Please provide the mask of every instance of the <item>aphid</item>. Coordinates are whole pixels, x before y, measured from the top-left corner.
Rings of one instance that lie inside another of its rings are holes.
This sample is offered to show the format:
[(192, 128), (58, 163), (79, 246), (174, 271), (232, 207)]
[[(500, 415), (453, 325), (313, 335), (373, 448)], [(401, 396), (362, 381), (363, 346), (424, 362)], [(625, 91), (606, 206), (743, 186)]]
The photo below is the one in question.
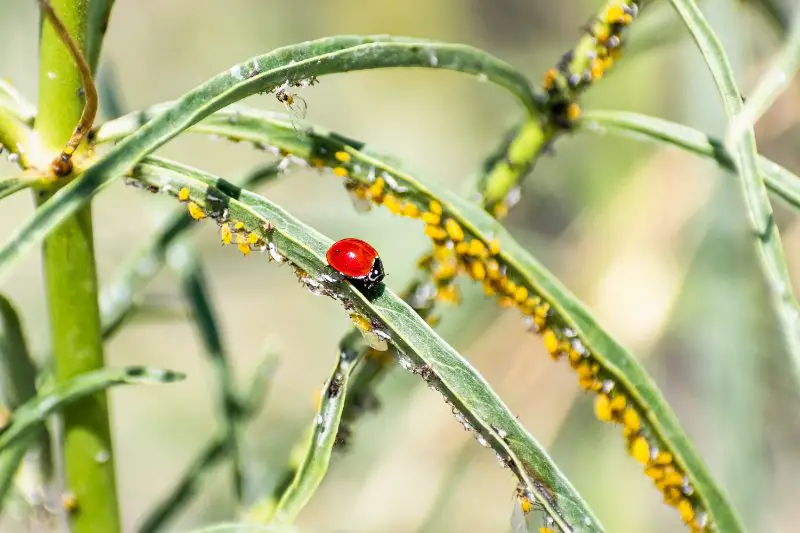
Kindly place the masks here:
[(278, 101), (283, 103), (292, 117), (292, 125), (296, 133), (298, 130), (296, 121), (301, 121), (305, 119), (307, 110), (307, 104), (305, 100), (297, 94), (288, 92), (290, 86), (287, 82), (280, 86), (275, 91), (275, 96)]
[(536, 531), (534, 522), (536, 518), (532, 513), (534, 507), (534, 503), (525, 491), (521, 487), (517, 487), (514, 496), (514, 506), (511, 517), (512, 533), (525, 533), (529, 531)]
[(358, 289), (362, 291), (369, 291), (379, 284), (385, 277), (384, 268), (376, 250), (366, 242), (355, 238), (346, 238), (336, 242), (327, 250), (326, 258), (329, 265), (348, 280)]
[(79, 509), (79, 503), (77, 498), (73, 492), (67, 492), (62, 495), (62, 505), (65, 510), (68, 514), (72, 514), (76, 513)]

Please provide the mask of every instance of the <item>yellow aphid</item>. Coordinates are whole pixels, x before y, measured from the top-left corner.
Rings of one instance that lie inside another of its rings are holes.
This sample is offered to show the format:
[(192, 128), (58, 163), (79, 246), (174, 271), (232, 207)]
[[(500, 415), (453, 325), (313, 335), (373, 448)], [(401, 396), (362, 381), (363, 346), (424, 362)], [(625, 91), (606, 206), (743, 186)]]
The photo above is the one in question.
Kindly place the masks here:
[(400, 214), (402, 209), (401, 204), (397, 197), (391, 194), (388, 194), (384, 197), (383, 204), (392, 214)]
[(500, 270), (500, 266), (498, 262), (492, 259), (486, 262), (486, 266), (487, 274), (490, 279), (496, 280), (501, 277)]
[(664, 490), (664, 501), (670, 505), (677, 506), (679, 502), (684, 498), (680, 489), (673, 487), (671, 487)]
[(188, 210), (191, 217), (196, 220), (200, 220), (206, 217), (206, 215), (202, 208), (198, 204), (194, 202), (190, 202), (188, 205)]
[(453, 254), (451, 249), (446, 246), (442, 245), (434, 245), (433, 251), (433, 255), (437, 260), (442, 261), (454, 260)]
[(455, 277), (457, 273), (456, 266), (451, 263), (437, 263), (436, 267), (433, 271), (433, 276), (438, 279), (445, 279), (449, 280)]
[(625, 14), (623, 8), (619, 5), (614, 5), (609, 7), (606, 13), (606, 21), (613, 24), (614, 23), (620, 22), (624, 14)]
[(665, 466), (672, 464), (673, 460), (673, 455), (669, 452), (664, 451), (660, 451), (656, 457), (654, 461), (656, 464)]
[(656, 481), (662, 480), (664, 476), (664, 472), (663, 468), (656, 466), (645, 467), (644, 471), (645, 475), (646, 475), (653, 480)]
[(610, 407), (615, 414), (617, 414), (625, 409), (627, 401), (625, 396), (621, 395), (617, 395), (612, 399)]
[(608, 27), (602, 26), (594, 30), (594, 35), (598, 43), (602, 43), (606, 42), (609, 38), (610, 35)]
[(351, 314), (350, 317), (353, 323), (359, 330), (364, 331), (371, 331), (371, 324), (368, 318), (363, 315), (357, 314)]
[(444, 212), (443, 211), (441, 204), (434, 200), (429, 201), (429, 211), (435, 214), (440, 215)]
[(684, 523), (689, 524), (694, 520), (695, 516), (695, 512), (693, 506), (689, 500), (684, 498), (679, 501), (677, 505), (677, 508), (682, 519)]
[(470, 266), (470, 274), (472, 278), (478, 281), (483, 281), (486, 276), (486, 270), (483, 264), (479, 261), (474, 261)]
[(234, 225), (234, 230), (238, 232), (244, 229), (244, 223), (240, 221), (236, 221)]
[(367, 188), (366, 195), (369, 198), (374, 200), (379, 199), (383, 192), (385, 185), (385, 181), (381, 178), (377, 178), (375, 182)]
[(545, 90), (549, 90), (554, 87), (556, 81), (558, 77), (558, 72), (555, 68), (551, 68), (545, 73), (543, 81), (543, 86)]
[(554, 354), (557, 353), (559, 345), (559, 340), (554, 330), (550, 329), (546, 329), (542, 334), (545, 347), (550, 354)]
[(402, 208), (402, 215), (406, 217), (413, 218), (419, 218), (420, 214), (419, 208), (413, 203), (409, 202), (404, 204)]
[(486, 247), (483, 242), (477, 239), (474, 239), (469, 242), (469, 248), (468, 253), (476, 257), (486, 257), (487, 253)]
[(455, 285), (448, 285), (444, 287), (439, 287), (437, 290), (436, 299), (442, 302), (457, 305), (460, 303), (461, 299), (459, 291)]
[(432, 212), (426, 212), (421, 215), (421, 220), (427, 224), (438, 226), (441, 221), (441, 217), (439, 214)]
[(259, 243), (261, 239), (260, 238), (256, 233), (249, 233), (247, 236), (247, 243), (251, 244), (255, 244)]
[(535, 310), (535, 314), (544, 318), (548, 315), (550, 309), (550, 305), (546, 302), (542, 302), (539, 306), (537, 306)]
[(490, 282), (484, 282), (483, 285), (483, 289), (486, 296), (490, 297), (495, 296), (496, 292), (493, 286)]
[(633, 457), (642, 464), (646, 465), (650, 458), (650, 447), (646, 439), (641, 435), (634, 438), (630, 446), (630, 452)]
[(514, 307), (515, 303), (514, 300), (507, 296), (500, 296), (502, 297), (498, 298), (497, 303), (500, 307), (505, 308), (509, 308)]
[(595, 414), (597, 418), (601, 421), (606, 422), (610, 422), (612, 418), (611, 400), (606, 394), (601, 394), (596, 397), (595, 402)]
[(346, 164), (346, 163), (350, 162), (351, 158), (350, 154), (346, 152), (342, 151), (337, 151), (335, 154), (335, 158), (339, 161)]
[[(622, 420), (625, 427), (629, 432), (634, 433), (640, 429), (641, 425), (641, 421), (639, 416), (636, 410), (632, 407), (628, 407), (623, 414)], [(662, 453), (666, 452), (659, 452), (659, 457)], [(670, 455), (670, 463), (671, 461), (671, 453)], [(669, 464), (668, 462), (663, 464)]]
[(663, 486), (667, 487), (670, 486), (679, 487), (683, 485), (684, 480), (682, 475), (678, 472), (672, 470), (665, 473), (665, 477), (662, 481)]
[(456, 254), (461, 255), (466, 255), (469, 249), (469, 245), (466, 241), (461, 241), (456, 244), (455, 249)]
[(178, 199), (181, 201), (186, 201), (189, 199), (190, 193), (189, 189), (187, 187), (183, 187), (179, 192), (178, 195)]
[(571, 122), (577, 121), (581, 116), (581, 109), (578, 104), (573, 102), (567, 108), (567, 119)]
[(332, 170), (333, 174), (340, 177), (347, 177), (349, 176), (349, 172), (346, 168), (339, 166), (332, 168)]
[(502, 202), (495, 205), (493, 209), (493, 213), (496, 218), (504, 218), (508, 213), (508, 207)]
[(76, 513), (79, 509), (80, 506), (77, 498), (74, 493), (70, 492), (62, 494), (62, 503), (63, 507), (67, 513), (72, 514)]
[(231, 244), (232, 240), (232, 233), (230, 225), (227, 223), (223, 223), (220, 228), (221, 239), (223, 244), (226, 245)]
[(246, 256), (250, 254), (251, 250), (250, 245), (245, 242), (240, 242), (236, 245), (241, 253)]
[(447, 234), (445, 230), (439, 226), (433, 225), (427, 225), (424, 230), (426, 235), (432, 239), (437, 240), (444, 240), (447, 238)]
[(592, 80), (598, 80), (602, 78), (604, 72), (603, 69), (603, 62), (599, 59), (596, 58), (590, 62), (589, 68), (591, 73)]
[(449, 218), (445, 220), (445, 228), (448, 234), (452, 240), (457, 241), (462, 241), (464, 238), (464, 234), (463, 230), (459, 224), (454, 219)]
[(514, 294), (514, 298), (517, 302), (521, 304), (527, 300), (529, 292), (527, 288), (522, 286), (517, 288)]
[(510, 280), (509, 281), (507, 278), (501, 281), (504, 291), (510, 295), (515, 295), (516, 293), (517, 288), (517, 284)]
[(496, 239), (492, 239), (489, 243), (489, 251), (491, 255), (495, 255), (499, 254), (501, 250), (499, 241)]
[(539, 533), (554, 533), (554, 532), (551, 528), (545, 527), (541, 527), (539, 531)]

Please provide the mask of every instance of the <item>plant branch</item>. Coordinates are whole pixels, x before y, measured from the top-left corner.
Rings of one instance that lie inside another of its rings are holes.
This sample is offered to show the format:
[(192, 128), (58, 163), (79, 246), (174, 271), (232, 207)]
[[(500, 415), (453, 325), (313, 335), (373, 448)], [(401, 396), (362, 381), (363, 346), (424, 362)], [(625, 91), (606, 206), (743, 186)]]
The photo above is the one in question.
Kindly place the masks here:
[[(62, 385), (104, 366), (104, 361), (98, 301), (98, 287), (94, 251), (91, 206), (87, 203), (47, 234), (43, 247), (43, 260), (51, 331), (53, 362), (56, 385)], [(110, 425), (106, 394), (100, 390), (65, 407), (63, 411), (63, 452), (67, 491), (76, 497), (70, 518), (72, 533), (88, 533), (98, 531), (113, 533), (120, 531), (120, 525)], [(40, 45), (38, 116), (34, 128), (45, 150), (58, 154), (66, 138), (70, 140), (65, 151), (75, 144), (74, 132), (85, 128), (86, 117), (94, 117), (90, 102), (84, 105), (80, 97), (87, 72), (81, 56), (63, 46), (64, 35), (68, 35), (78, 52), (85, 46), (89, 0), (52, 0), (42, 3), (44, 16), (51, 22), (58, 19), (62, 25), (42, 24)], [(55, 194), (68, 180), (59, 180), (49, 188), (36, 191), (35, 201), (40, 206)], [(93, 84), (86, 84), (86, 93), (89, 98), (94, 90)]]

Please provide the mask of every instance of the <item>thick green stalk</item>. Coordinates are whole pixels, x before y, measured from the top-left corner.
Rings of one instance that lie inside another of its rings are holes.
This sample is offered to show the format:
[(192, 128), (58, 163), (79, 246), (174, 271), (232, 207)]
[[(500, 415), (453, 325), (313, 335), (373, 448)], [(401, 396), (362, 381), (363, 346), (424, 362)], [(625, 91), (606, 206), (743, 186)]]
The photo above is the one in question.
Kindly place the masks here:
[[(65, 221), (47, 236), (43, 246), (43, 256), (53, 349), (52, 353), (57, 382), (62, 383), (103, 366), (103, 352), (98, 303), (98, 288), (94, 253), (91, 208), (88, 204)], [(103, 532), (112, 533), (120, 530), (111, 438), (106, 395), (101, 392), (76, 402), (63, 410), (64, 433), (63, 448), (67, 489), (76, 497), (78, 507), (71, 517), (73, 533)], [(46, 21), (42, 27), (40, 49), (38, 114), (36, 129), (43, 144), (55, 157), (69, 138), (80, 118), (83, 106), (81, 77), (75, 62), (51, 25)], [(89, 0), (51, 0), (51, 5), (81, 50), (85, 51)], [(36, 200), (39, 205), (53, 195), (55, 190), (37, 192)]]

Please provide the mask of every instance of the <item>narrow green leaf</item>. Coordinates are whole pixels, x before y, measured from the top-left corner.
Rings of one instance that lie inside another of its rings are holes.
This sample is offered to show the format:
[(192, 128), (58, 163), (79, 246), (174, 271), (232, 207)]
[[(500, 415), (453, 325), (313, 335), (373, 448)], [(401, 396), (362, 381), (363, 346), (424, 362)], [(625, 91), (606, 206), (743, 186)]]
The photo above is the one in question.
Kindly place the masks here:
[(270, 92), (285, 84), (301, 86), (310, 84), (317, 76), (359, 70), (398, 67), (418, 67), (457, 71), (490, 81), (507, 89), (533, 113), (537, 102), (526, 77), (505, 63), (479, 50), (462, 45), (399, 37), (382, 37), (339, 36), (285, 47), (234, 66), (184, 95), (172, 107), (144, 125), (134, 134), (122, 141), (78, 179), (62, 189), (36, 211), (33, 217), (23, 224), (0, 251), (0, 277), (6, 273), (11, 263), (32, 246), (41, 241), (49, 231), (137, 162), (201, 119), (224, 107), (253, 94)]
[(350, 378), (354, 369), (359, 362), (359, 352), (348, 352), (344, 351), (339, 353), (331, 375), (323, 388), (318, 409), (305, 456), (292, 482), (284, 492), (276, 508), (273, 520), (278, 524), (291, 524), (313, 496), (327, 472), (339, 430)]
[(54, 412), (69, 403), (115, 385), (169, 383), (183, 379), (185, 375), (171, 371), (138, 366), (119, 369), (105, 369), (91, 372), (80, 376), (65, 384), (57, 385), (51, 390), (40, 393), (37, 397), (21, 406), (14, 412), (10, 423), (0, 429), (0, 453), (37, 428)]
[(399, 350), (401, 366), (425, 379), (428, 384), (443, 394), (461, 423), (476, 436), (479, 443), (491, 447), (518, 478), (522, 486), (557, 526), (568, 531), (603, 531), (601, 527), (585, 503), (538, 443), (523, 427), (479, 374), (429, 327), (408, 305), (383, 286), (378, 294), (367, 297), (345, 282), (326, 264), (325, 254), (332, 241), (296, 219), (279, 207), (251, 192), (234, 187), (228, 182), (193, 169), (151, 157), (135, 169), (134, 178), (172, 194), (185, 189), (191, 199), (222, 223), (229, 220), (242, 223), (246, 231), (259, 237), (254, 246), (269, 252), (268, 257), (279, 263), (289, 261), (298, 277), (312, 292), (326, 295), (340, 301), (354, 320), (366, 324), (371, 333), (391, 341)]
[[(607, 130), (637, 138), (641, 137), (681, 148), (697, 155), (714, 159), (721, 167), (736, 173), (736, 167), (732, 156), (725, 149), (722, 141), (690, 127), (653, 117), (625, 111), (587, 111), (582, 121), (582, 131), (603, 133)], [(758, 168), (769, 190), (796, 209), (800, 209), (800, 178), (783, 167), (760, 155), (758, 161)]]
[(747, 131), (752, 129), (757, 120), (769, 109), (778, 97), (791, 83), (800, 67), (800, 7), (797, 7), (791, 30), (786, 42), (758, 82), (755, 88), (740, 111), (734, 116), (729, 126), (726, 136), (726, 146), (732, 146), (738, 144)]
[[(800, 360), (800, 307), (795, 296), (783, 250), (779, 231), (774, 219), (766, 188), (758, 167), (756, 143), (753, 129), (749, 127), (743, 130), (742, 134), (730, 148), (736, 164), (743, 196), (747, 210), (748, 221), (753, 233), (752, 237), (778, 322), (778, 327), (783, 338), (794, 371), (800, 368), (795, 362)], [(694, 0), (670, 0), (690, 31), (708, 66), (720, 94), (729, 122), (742, 112), (742, 99), (731, 68), (722, 46)], [(720, 524), (723, 529), (730, 527), (731, 531), (741, 527), (731, 514), (730, 525)], [(796, 385), (800, 386), (800, 373), (795, 372)]]

